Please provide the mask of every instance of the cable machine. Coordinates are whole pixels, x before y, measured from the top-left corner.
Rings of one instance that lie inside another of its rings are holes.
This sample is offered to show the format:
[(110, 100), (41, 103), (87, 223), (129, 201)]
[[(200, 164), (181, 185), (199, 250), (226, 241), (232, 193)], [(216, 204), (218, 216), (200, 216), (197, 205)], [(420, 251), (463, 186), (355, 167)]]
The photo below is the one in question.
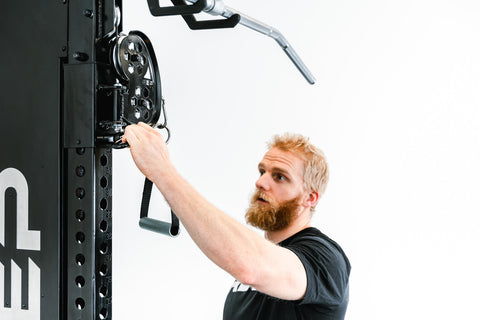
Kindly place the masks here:
[[(3, 3), (5, 13), (0, 25), (4, 31), (0, 56), (2, 63), (0, 115), (4, 121), (0, 129), (2, 148), (0, 159), (0, 320), (112, 319), (112, 148), (125, 148), (120, 139), (127, 124), (142, 122), (168, 131), (159, 71), (152, 44), (146, 35), (139, 31), (122, 32), (122, 0), (56, 0), (36, 1), (16, 0)], [(274, 38), (309, 83), (315, 83), (314, 77), (287, 41), (278, 30), (226, 6), (219, 0), (171, 0), (172, 6), (161, 6), (158, 0), (146, 0), (153, 16), (180, 15), (192, 30), (226, 28), (243, 25)], [(174, 213), (170, 222), (160, 221), (148, 217), (148, 206), (152, 184), (146, 179), (139, 224), (142, 228), (171, 236), (179, 234), (179, 223)], [(213, 20), (197, 20), (194, 15), (203, 11), (219, 17)]]

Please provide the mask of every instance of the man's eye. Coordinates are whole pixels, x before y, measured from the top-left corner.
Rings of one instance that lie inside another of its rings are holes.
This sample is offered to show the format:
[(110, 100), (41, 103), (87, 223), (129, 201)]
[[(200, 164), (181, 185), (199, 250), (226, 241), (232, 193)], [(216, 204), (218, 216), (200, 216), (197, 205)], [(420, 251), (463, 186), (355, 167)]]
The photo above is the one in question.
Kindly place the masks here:
[(285, 179), (285, 177), (284, 176), (280, 174), (276, 174), (275, 177), (276, 179), (280, 181), (284, 181)]
[(261, 176), (266, 172), (263, 170), (259, 170), (260, 177)]

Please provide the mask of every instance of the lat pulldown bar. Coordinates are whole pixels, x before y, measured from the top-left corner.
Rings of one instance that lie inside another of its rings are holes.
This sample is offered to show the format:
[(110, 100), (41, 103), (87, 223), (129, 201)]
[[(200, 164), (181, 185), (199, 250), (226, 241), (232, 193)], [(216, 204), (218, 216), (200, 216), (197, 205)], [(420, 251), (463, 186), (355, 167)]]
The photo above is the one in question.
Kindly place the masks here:
[[(250, 17), (236, 10), (225, 5), (222, 0), (171, 0), (174, 6), (166, 7), (161, 7), (158, 0), (147, 0), (151, 14), (155, 16), (178, 15), (182, 16), (190, 28), (194, 30), (220, 28), (230, 28), (240, 24), (270, 37), (276, 41), (301, 73), (310, 84), (315, 84), (315, 78), (303, 61), (284, 36), (276, 29), (260, 21)], [(193, 15), (202, 11), (217, 16), (221, 16), (227, 19), (214, 20), (197, 21)], [(188, 5), (186, 1), (193, 4)]]

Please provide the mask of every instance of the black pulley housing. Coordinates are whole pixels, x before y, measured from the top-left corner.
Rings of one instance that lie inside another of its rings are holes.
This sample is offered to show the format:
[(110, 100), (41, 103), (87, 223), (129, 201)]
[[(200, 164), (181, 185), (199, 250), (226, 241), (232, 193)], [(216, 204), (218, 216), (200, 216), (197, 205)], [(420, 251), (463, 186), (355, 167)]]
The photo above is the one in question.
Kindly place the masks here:
[(115, 40), (112, 50), (112, 61), (115, 67), (118, 77), (119, 82), (126, 87), (121, 94), (120, 110), (121, 120), (131, 123), (143, 122), (155, 127), (161, 114), (162, 104), (161, 85), (160, 76), (157, 63), (152, 44), (145, 34), (139, 31), (131, 31), (128, 35), (120, 34)]

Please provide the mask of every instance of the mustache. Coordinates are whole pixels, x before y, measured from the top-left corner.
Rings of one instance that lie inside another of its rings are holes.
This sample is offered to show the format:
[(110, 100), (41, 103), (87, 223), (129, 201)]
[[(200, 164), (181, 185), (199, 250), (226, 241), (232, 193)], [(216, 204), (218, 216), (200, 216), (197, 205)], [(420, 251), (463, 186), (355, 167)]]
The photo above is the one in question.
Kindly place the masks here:
[(274, 204), (276, 203), (274, 199), (271, 198), (263, 192), (257, 189), (254, 193), (251, 200), (252, 204), (254, 203), (258, 200), (263, 200), (268, 203), (270, 204)]

